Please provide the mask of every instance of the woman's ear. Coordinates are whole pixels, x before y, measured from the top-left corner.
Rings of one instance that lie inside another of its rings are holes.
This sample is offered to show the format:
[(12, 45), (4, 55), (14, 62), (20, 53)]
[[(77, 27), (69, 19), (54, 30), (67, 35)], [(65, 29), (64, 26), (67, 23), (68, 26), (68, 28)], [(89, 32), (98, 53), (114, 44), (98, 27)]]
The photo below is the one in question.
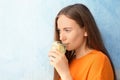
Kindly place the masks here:
[(84, 35), (86, 38), (88, 36), (87, 32), (85, 32)]

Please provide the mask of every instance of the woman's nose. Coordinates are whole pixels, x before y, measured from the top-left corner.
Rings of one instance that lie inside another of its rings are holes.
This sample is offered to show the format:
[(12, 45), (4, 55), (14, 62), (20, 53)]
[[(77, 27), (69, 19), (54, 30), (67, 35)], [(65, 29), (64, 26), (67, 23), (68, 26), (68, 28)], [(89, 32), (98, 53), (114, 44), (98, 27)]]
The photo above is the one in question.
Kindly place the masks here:
[(60, 39), (62, 42), (65, 41), (66, 37), (65, 39), (65, 34), (61, 33), (60, 34)]

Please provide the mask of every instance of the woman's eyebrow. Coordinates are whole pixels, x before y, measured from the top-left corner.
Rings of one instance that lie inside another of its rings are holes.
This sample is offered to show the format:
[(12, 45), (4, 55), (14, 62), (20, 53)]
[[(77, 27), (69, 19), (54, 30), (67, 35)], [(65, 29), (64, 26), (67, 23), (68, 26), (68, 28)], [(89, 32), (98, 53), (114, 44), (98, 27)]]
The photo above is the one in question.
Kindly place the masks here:
[(72, 29), (72, 27), (66, 27), (63, 29)]
[[(72, 27), (65, 27), (62, 29), (72, 29)], [(57, 28), (57, 30), (60, 30), (60, 28)]]

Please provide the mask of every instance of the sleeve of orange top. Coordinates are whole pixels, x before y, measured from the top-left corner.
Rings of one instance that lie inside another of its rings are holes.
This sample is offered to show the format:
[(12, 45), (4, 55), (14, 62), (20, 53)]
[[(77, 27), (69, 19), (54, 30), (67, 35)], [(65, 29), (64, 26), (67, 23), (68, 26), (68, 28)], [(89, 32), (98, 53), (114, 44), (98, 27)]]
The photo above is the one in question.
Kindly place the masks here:
[(105, 56), (98, 56), (100, 57), (96, 57), (92, 65), (91, 66), (90, 71), (89, 69), (88, 79), (86, 80), (114, 80), (113, 72), (109, 59)]

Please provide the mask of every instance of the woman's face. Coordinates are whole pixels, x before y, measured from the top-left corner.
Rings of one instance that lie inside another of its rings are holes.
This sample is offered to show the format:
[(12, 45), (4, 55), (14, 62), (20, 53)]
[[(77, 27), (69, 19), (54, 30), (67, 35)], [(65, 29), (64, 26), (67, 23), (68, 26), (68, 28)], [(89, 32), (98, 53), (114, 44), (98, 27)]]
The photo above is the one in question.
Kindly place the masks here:
[(86, 43), (86, 39), (85, 41), (86, 37), (85, 39), (86, 33), (84, 28), (80, 28), (80, 26), (73, 20), (69, 18), (64, 15), (60, 15), (57, 21), (57, 26), (58, 24), (57, 28), (59, 32), (59, 36), (62, 43), (65, 44), (66, 48), (68, 51), (71, 50), (75, 50), (79, 49), (84, 46), (84, 43)]

